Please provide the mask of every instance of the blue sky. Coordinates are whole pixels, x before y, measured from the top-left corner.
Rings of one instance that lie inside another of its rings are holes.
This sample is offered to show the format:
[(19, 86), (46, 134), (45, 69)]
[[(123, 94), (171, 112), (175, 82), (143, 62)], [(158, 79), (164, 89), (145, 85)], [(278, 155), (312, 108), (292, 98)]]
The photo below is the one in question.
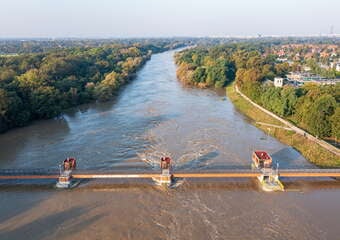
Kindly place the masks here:
[(61, 0), (0, 0), (0, 38), (11, 37), (157, 37), (180, 36), (240, 36), (261, 34), (266, 35), (308, 35), (329, 34), (332, 25), (335, 33), (340, 33), (340, 0), (204, 0)]

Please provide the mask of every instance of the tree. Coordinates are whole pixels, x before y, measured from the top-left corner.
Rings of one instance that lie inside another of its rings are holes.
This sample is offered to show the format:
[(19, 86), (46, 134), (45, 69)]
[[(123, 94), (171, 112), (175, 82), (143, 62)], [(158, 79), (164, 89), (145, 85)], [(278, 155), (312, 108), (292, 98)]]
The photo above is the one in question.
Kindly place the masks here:
[(14, 70), (12, 69), (1, 69), (0, 72), (0, 82), (8, 82), (13, 80), (16, 74)]
[(262, 69), (262, 73), (263, 77), (269, 79), (273, 80), (275, 76), (275, 73), (274, 73), (271, 65), (267, 64), (265, 65), (264, 65)]
[(113, 98), (113, 92), (111, 87), (103, 84), (98, 84), (94, 89), (94, 94), (95, 98), (99, 100), (100, 101), (107, 101)]
[(340, 106), (336, 107), (334, 114), (330, 117), (331, 127), (332, 136), (340, 140)]
[(105, 79), (100, 83), (103, 85), (111, 88), (113, 92), (115, 90), (119, 87), (120, 83), (119, 78), (119, 75), (115, 72), (113, 71), (111, 72), (105, 76)]
[(336, 102), (333, 96), (329, 95), (322, 95), (321, 97), (317, 98), (312, 106), (307, 113), (305, 119), (306, 124), (307, 123), (308, 127), (312, 133), (320, 137), (322, 137), (331, 136), (332, 128), (330, 118), (331, 115), (333, 115), (336, 107)]
[(237, 68), (236, 75), (235, 79), (238, 86), (242, 87), (242, 86), (244, 82), (244, 75), (246, 71), (246, 69), (244, 68), (239, 68), (238, 70)]
[(207, 82), (208, 86), (214, 86), (214, 84), (218, 81), (220, 81), (222, 83), (222, 87), (224, 85), (227, 79), (226, 78), (225, 70), (222, 64), (220, 63), (218, 63), (212, 66), (207, 68), (207, 79), (206, 84)]
[(255, 56), (249, 57), (248, 62), (247, 60), (246, 66), (248, 69), (251, 68), (260, 68), (262, 66), (263, 62), (263, 61), (259, 53), (258, 52), (254, 52)]
[(193, 81), (197, 83), (204, 82), (205, 82), (206, 78), (206, 72), (204, 67), (199, 67), (195, 69), (192, 76)]
[(276, 75), (280, 76), (281, 77), (285, 77), (286, 73), (287, 75), (290, 70), (290, 67), (288, 63), (286, 62), (283, 63), (277, 64), (275, 65), (275, 69)]
[(46, 86), (41, 86), (36, 89), (33, 90), (30, 97), (30, 103), (32, 107), (32, 113), (38, 118), (45, 118), (45, 119), (57, 116), (61, 113), (60, 101), (60, 97), (59, 91), (57, 91), (54, 87)]
[(3, 89), (0, 89), (0, 117), (4, 117), (8, 109), (9, 104), (7, 96), (7, 92)]
[(297, 94), (295, 88), (291, 87), (286, 87), (281, 91), (282, 105), (283, 103), (282, 110), (282, 115), (284, 116), (288, 116), (293, 114), (294, 113), (296, 104), (298, 99)]
[(258, 71), (260, 70), (255, 68), (251, 68), (247, 70), (246, 70), (243, 75), (244, 81), (255, 82), (260, 82), (262, 78), (262, 75), (260, 71)]
[(0, 132), (2, 132), (6, 130), (7, 126), (6, 118), (6, 114), (8, 110), (8, 103), (7, 94), (5, 90), (1, 89), (0, 90)]
[(40, 78), (38, 69), (32, 69), (17, 77), (17, 81), (19, 82), (19, 86), (27, 90), (31, 89), (36, 88), (44, 84), (42, 79)]
[(279, 115), (282, 116), (284, 115), (284, 105), (281, 98), (281, 90), (280, 88), (270, 87), (264, 87), (266, 86), (262, 87), (261, 96), (261, 102), (263, 106), (269, 110), (274, 112)]

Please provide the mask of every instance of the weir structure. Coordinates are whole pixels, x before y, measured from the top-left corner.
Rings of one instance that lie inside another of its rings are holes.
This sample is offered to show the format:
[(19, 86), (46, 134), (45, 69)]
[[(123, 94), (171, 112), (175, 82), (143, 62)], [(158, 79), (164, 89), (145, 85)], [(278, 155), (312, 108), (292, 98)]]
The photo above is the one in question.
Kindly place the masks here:
[[(133, 173), (129, 172), (103, 171), (78, 170), (74, 169), (62, 169), (60, 172), (56, 169), (0, 169), (0, 180), (40, 179), (53, 179), (57, 180), (57, 188), (72, 188), (72, 181), (76, 179), (151, 179), (160, 185), (170, 186), (176, 179), (180, 178), (184, 179), (201, 178), (201, 179), (208, 178), (260, 178), (269, 173), (267, 173), (257, 169), (231, 169), (215, 172), (182, 172), (180, 171), (176, 172), (172, 171), (170, 164), (165, 163), (165, 165), (161, 166), (161, 172), (151, 171), (153, 172), (135, 172)], [(280, 169), (280, 171), (275, 170), (275, 177), (292, 177), (297, 178), (304, 177), (302, 178), (323, 177), (340, 177), (340, 169)]]

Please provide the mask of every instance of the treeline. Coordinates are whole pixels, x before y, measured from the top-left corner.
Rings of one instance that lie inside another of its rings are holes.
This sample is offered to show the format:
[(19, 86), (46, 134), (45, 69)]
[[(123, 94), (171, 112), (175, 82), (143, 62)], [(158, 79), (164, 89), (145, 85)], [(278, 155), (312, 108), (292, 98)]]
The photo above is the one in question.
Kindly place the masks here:
[(255, 80), (273, 79), (276, 76), (283, 76), (290, 71), (289, 63), (276, 63), (276, 56), (269, 54), (264, 57), (262, 56), (266, 51), (266, 45), (269, 43), (262, 45), (258, 43), (240, 43), (236, 44), (228, 44), (211, 47), (200, 47), (188, 49), (178, 53), (175, 57), (176, 64), (178, 65), (177, 74), (178, 78), (186, 84), (193, 85), (204, 88), (205, 87), (222, 87), (235, 79), (236, 74), (244, 76), (247, 78)]
[(306, 65), (311, 68), (311, 72), (315, 74), (317, 74), (323, 77), (331, 79), (340, 78), (340, 71), (337, 71), (335, 67), (329, 69), (321, 68), (318, 63), (316, 59), (314, 58), (312, 58), (306, 61)]
[(130, 80), (145, 61), (149, 59), (152, 53), (167, 50), (178, 45), (160, 44), (147, 44), (143, 45), (139, 44), (132, 44), (128, 46), (115, 44), (98, 47), (93, 47), (71, 48), (55, 50), (43, 53), (38, 53), (26, 54), (15, 56), (6, 56), (0, 57), (0, 133), (10, 128), (25, 125), (32, 120), (37, 119), (45, 119), (57, 116), (65, 109), (74, 106), (96, 100), (105, 101), (111, 99), (120, 86), (124, 84)]
[(177, 75), (180, 80), (186, 84), (190, 85), (194, 85), (200, 87), (200, 88), (215, 87), (219, 88), (224, 86), (235, 78), (235, 65), (230, 56), (230, 51), (234, 50), (232, 48), (228, 49), (223, 47), (223, 51), (217, 48), (193, 48), (177, 53), (175, 57), (176, 64), (178, 65), (177, 71)]
[(296, 87), (287, 85), (282, 88), (275, 88), (272, 83), (267, 81), (274, 76), (283, 76), (290, 71), (293, 66), (290, 66), (286, 63), (278, 63), (271, 61), (272, 57), (269, 55), (265, 57), (259, 52), (250, 52), (251, 58), (246, 50), (240, 55), (239, 62), (236, 63), (237, 68), (236, 79), (236, 83), (245, 94), (253, 100), (267, 109), (291, 121), (315, 135), (322, 138), (340, 138), (340, 84), (328, 85), (306, 84), (301, 87)]
[(29, 53), (38, 53), (47, 52), (53, 50), (60, 50), (70, 48), (79, 48), (100, 47), (117, 44), (120, 45), (124, 45), (127, 47), (132, 45), (137, 44), (150, 47), (155, 49), (170, 48), (176, 48), (184, 46), (193, 44), (194, 39), (190, 38), (144, 38), (114, 39), (79, 39), (74, 39), (0, 39), (0, 55), (11, 55)]
[(179, 79), (185, 83), (201, 87), (219, 87), (224, 86), (229, 82), (235, 80), (241, 91), (256, 102), (271, 111), (291, 121), (310, 132), (319, 137), (326, 138), (328, 137), (340, 139), (340, 84), (324, 86), (311, 84), (307, 84), (302, 87), (285, 86), (282, 88), (275, 88), (270, 80), (277, 76), (283, 77), (295, 67), (285, 63), (276, 62), (277, 56), (272, 54), (267, 54), (268, 50), (267, 47), (259, 44), (238, 43), (240, 44), (229, 44), (210, 47), (200, 47), (188, 49), (177, 54), (176, 61), (178, 65), (177, 74)]

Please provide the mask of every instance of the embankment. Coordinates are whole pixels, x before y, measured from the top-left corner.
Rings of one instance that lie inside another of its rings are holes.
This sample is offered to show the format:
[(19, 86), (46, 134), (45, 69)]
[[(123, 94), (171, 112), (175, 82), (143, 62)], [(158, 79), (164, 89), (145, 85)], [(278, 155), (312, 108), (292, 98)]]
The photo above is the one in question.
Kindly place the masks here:
[(286, 124), (253, 105), (239, 94), (235, 91), (234, 83), (227, 86), (226, 91), (228, 96), (235, 106), (238, 109), (253, 120), (255, 125), (262, 130), (270, 135), (275, 137), (280, 141), (297, 149), (301, 154), (311, 162), (316, 165), (320, 167), (340, 167), (340, 157), (335, 153), (326, 149), (314, 141), (316, 140), (307, 136), (299, 133), (293, 128), (289, 130), (283, 128), (279, 128), (269, 127), (265, 125), (261, 124), (256, 124), (256, 122), (260, 122), (285, 127), (288, 125)]

